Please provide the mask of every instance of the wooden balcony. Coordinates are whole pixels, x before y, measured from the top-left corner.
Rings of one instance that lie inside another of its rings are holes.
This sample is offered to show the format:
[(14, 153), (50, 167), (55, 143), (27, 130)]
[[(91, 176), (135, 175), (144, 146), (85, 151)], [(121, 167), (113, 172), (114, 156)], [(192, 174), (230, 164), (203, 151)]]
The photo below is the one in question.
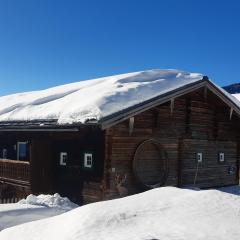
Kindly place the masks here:
[(28, 162), (15, 160), (1, 159), (0, 160), (0, 182), (4, 182), (9, 183), (20, 185), (29, 185), (30, 183), (30, 163)]

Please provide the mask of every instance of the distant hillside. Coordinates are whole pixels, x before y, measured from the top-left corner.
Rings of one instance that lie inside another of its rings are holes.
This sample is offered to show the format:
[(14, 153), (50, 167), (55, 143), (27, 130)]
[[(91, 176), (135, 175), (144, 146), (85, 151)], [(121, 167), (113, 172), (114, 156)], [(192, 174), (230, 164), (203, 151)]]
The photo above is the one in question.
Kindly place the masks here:
[(232, 94), (239, 93), (240, 93), (240, 83), (237, 83), (233, 84), (223, 87), (226, 91)]

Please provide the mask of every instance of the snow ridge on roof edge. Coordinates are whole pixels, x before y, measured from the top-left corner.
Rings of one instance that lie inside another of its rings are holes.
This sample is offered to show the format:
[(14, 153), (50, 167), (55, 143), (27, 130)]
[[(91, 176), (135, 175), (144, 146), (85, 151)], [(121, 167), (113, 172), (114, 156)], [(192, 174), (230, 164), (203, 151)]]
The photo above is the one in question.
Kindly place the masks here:
[[(179, 70), (171, 69), (154, 69), (145, 71), (123, 74), (78, 82), (55, 87), (40, 91), (23, 93), (0, 97), (0, 122), (35, 121), (39, 119), (52, 120), (57, 120), (57, 125), (96, 123), (114, 114), (134, 107), (170, 92), (175, 91), (188, 85), (197, 83), (203, 79), (203, 74), (190, 73)], [(240, 106), (240, 104), (236, 99), (216, 85), (217, 84), (211, 83), (216, 87), (226, 96)]]

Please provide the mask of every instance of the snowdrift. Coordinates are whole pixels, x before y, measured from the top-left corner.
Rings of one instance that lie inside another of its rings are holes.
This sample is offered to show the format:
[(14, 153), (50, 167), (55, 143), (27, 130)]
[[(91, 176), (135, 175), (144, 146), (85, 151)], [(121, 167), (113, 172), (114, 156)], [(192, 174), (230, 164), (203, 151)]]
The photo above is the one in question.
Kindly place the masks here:
[(79, 205), (74, 204), (67, 198), (62, 198), (59, 194), (49, 195), (42, 195), (36, 196), (31, 194), (27, 198), (22, 200), (17, 203), (13, 204), (0, 204), (0, 231), (6, 228), (20, 224), (41, 219), (58, 215), (66, 212), (75, 208)]
[(37, 221), (21, 225), (3, 230), (0, 234), (0, 240), (50, 240), (54, 239), (63, 240), (114, 240), (151, 240), (155, 239), (162, 240), (174, 240), (178, 239), (191, 240), (224, 240), (228, 239), (235, 240), (240, 239), (240, 197), (235, 195), (214, 190), (198, 191), (166, 187), (153, 190), (140, 194), (120, 199), (86, 205), (55, 217)]
[(22, 204), (28, 204), (38, 206), (48, 207), (53, 208), (53, 207), (65, 210), (70, 210), (77, 207), (78, 205), (75, 204), (65, 197), (62, 197), (57, 193), (53, 195), (45, 195), (43, 194), (36, 196), (32, 194), (28, 195), (26, 199), (23, 199), (17, 203)]

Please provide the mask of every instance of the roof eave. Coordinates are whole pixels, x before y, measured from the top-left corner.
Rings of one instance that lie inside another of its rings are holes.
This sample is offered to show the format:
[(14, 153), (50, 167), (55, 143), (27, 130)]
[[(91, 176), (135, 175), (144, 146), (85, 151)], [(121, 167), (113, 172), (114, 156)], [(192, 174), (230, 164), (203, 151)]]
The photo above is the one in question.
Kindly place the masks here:
[(14, 132), (12, 131), (21, 132), (75, 132), (80, 130), (81, 128), (86, 127), (94, 127), (101, 128), (97, 121), (95, 122), (79, 123), (65, 124), (61, 125), (57, 123), (57, 120), (53, 120), (49, 121), (45, 120), (41, 120), (41, 123), (38, 119), (33, 121), (10, 121), (0, 122), (0, 132)]

